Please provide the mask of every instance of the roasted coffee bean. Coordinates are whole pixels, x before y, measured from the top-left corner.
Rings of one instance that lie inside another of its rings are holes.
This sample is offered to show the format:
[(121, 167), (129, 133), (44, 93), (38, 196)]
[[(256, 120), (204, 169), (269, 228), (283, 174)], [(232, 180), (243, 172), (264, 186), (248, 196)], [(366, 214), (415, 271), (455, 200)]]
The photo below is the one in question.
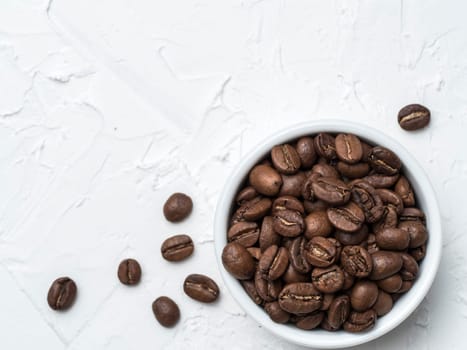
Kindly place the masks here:
[(322, 321), (324, 317), (324, 313), (319, 311), (315, 312), (313, 312), (313, 313), (306, 316), (299, 316), (297, 321), (295, 323), (296, 326), (301, 329), (305, 330), (309, 330), (314, 329), (318, 327)]
[(409, 254), (418, 262), (419, 262), (424, 259), (424, 258), (426, 255), (426, 244), (424, 244), (416, 248), (412, 249), (409, 250)]
[(362, 148), (362, 161), (366, 163), (369, 161), (369, 157), (371, 153), (373, 147), (371, 146), (367, 143), (361, 140), (360, 140)]
[(300, 236), (295, 239), (292, 243), (290, 247), (290, 261), (292, 266), (300, 273), (307, 273), (311, 271), (311, 266), (306, 258), (306, 251), (307, 241), (304, 237)]
[(348, 232), (354, 232), (360, 229), (365, 221), (365, 215), (361, 208), (354, 202), (351, 201), (344, 206), (340, 207), (335, 207), (327, 209), (327, 214), (328, 218), (331, 223), (336, 229)]
[(335, 295), (334, 293), (324, 293), (323, 296), (322, 304), (320, 310), (323, 311), (327, 311), (329, 308), (334, 299)]
[(274, 220), (272, 216), (267, 216), (263, 218), (263, 219), (259, 236), (259, 244), (261, 251), (265, 251), (269, 246), (274, 245), (279, 245), (281, 241), (281, 236), (274, 231), (273, 224)]
[(316, 151), (315, 151), (313, 139), (310, 137), (301, 137), (297, 142), (296, 146), (296, 150), (301, 162), (301, 166), (303, 169), (307, 169), (311, 168), (316, 161), (317, 157)]
[(192, 199), (184, 193), (173, 193), (167, 200), (164, 205), (163, 210), (164, 215), (167, 220), (173, 222), (177, 222), (181, 221), (187, 217), (192, 211), (193, 205)]
[(333, 227), (331, 223), (328, 218), (326, 211), (316, 211), (311, 213), (305, 217), (305, 230), (304, 235), (309, 239), (315, 236), (322, 236), (326, 237), (330, 235), (333, 231)]
[(296, 197), (300, 197), (302, 190), (303, 185), (307, 178), (304, 172), (298, 172), (297, 174), (291, 175), (287, 175), (281, 174), (282, 181), (282, 185), (278, 194), (279, 196), (283, 196), (287, 195)]
[(334, 137), (329, 134), (325, 133), (319, 133), (314, 139), (314, 144), (316, 153), (320, 156), (325, 158), (329, 160), (334, 159), (336, 158), (336, 154), (335, 141)]
[(419, 221), (406, 221), (399, 223), (399, 229), (403, 230), (409, 234), (410, 238), (410, 242), (409, 247), (412, 248), (416, 248), (426, 243), (428, 237), (425, 225)]
[(339, 242), (343, 245), (358, 245), (362, 242), (367, 239), (369, 233), (367, 225), (363, 225), (360, 229), (352, 233), (339, 230), (336, 231), (334, 235)]
[(399, 111), (398, 116), (398, 121), (401, 128), (408, 131), (417, 130), (425, 127), (429, 124), (430, 120), (430, 111), (425, 107), (419, 104), (412, 104), (404, 107)]
[(339, 178), (339, 174), (337, 170), (332, 166), (328, 164), (324, 163), (318, 163), (312, 167), (312, 173), (317, 174), (323, 177), (330, 177)]
[(397, 209), (392, 205), (386, 205), (388, 206), (384, 206), (383, 213), (383, 214), (380, 220), (372, 225), (373, 231), (376, 232), (388, 228), (393, 228), (397, 227), (398, 223), (398, 218)]
[(297, 314), (301, 314), (310, 313), (317, 310), (321, 307), (323, 295), (314, 287), (312, 283), (294, 283), (288, 285), (283, 288), (279, 295), (279, 303), (282, 309), (290, 313)]
[(119, 279), (122, 284), (129, 285), (134, 285), (138, 284), (141, 278), (141, 269), (140, 265), (136, 260), (132, 259), (124, 259), (119, 265), (117, 274)]
[(67, 277), (62, 277), (55, 280), (50, 287), (47, 297), (47, 301), (50, 307), (54, 310), (62, 311), (70, 308), (73, 304), (76, 298), (77, 292), (77, 287), (75, 283), (71, 278)]
[(390, 188), (396, 183), (399, 178), (399, 174), (391, 175), (387, 175), (376, 173), (370, 173), (370, 174), (362, 178), (362, 180), (366, 182), (376, 189), (377, 188)]
[(393, 304), (393, 300), (389, 294), (381, 290), (380, 289), (377, 300), (373, 306), (373, 308), (379, 317), (383, 316), (389, 312), (392, 308)]
[(274, 166), (280, 173), (287, 174), (294, 174), (300, 169), (301, 163), (300, 158), (295, 148), (288, 144), (284, 144), (273, 147), (271, 151), (271, 156), (272, 162)]
[(413, 285), (413, 281), (403, 281), (401, 287), (397, 292), (399, 294), (405, 293), (412, 288)]
[(290, 318), (290, 314), (282, 309), (277, 301), (273, 301), (275, 302), (270, 302), (265, 304), (264, 307), (265, 310), (271, 319), (272, 320), (277, 323), (286, 323), (288, 322)]
[(329, 209), (329, 204), (323, 201), (319, 200), (314, 201), (304, 200), (303, 205), (304, 203), (305, 212), (309, 214), (310, 213), (317, 211), (326, 211), (328, 207)]
[(377, 251), (379, 251), (379, 246), (377, 245), (376, 238), (375, 234), (369, 234), (366, 242), (365, 245), (363, 245), (370, 255)]
[(320, 177), (320, 175), (316, 173), (312, 173), (311, 175), (307, 177), (307, 178), (302, 185), (301, 194), (303, 198), (307, 201), (313, 201), (315, 198), (313, 187), (313, 182)]
[(336, 152), (337, 156), (340, 160), (350, 164), (354, 164), (360, 161), (363, 155), (362, 147), (359, 138), (352, 134), (338, 134), (335, 140), (335, 144)]
[(185, 259), (189, 257), (193, 253), (194, 249), (194, 245), (192, 239), (187, 235), (182, 234), (173, 236), (165, 240), (161, 246), (161, 251), (163, 258), (169, 261), (180, 261)]
[(330, 332), (334, 332), (338, 330), (340, 328), (336, 328), (330, 325), (329, 322), (328, 317), (329, 316), (325, 315), (320, 325), (320, 329), (321, 328), (325, 330)]
[(219, 289), (216, 283), (212, 279), (207, 276), (200, 274), (192, 274), (187, 276), (184, 282), (183, 288), (185, 293), (186, 294), (193, 299), (201, 302), (208, 303), (214, 302), (218, 298), (219, 294)]
[(403, 282), (400, 275), (399, 274), (395, 274), (393, 275), (388, 277), (384, 279), (377, 281), (377, 283), (378, 287), (388, 293), (394, 293), (398, 291), (401, 287)]
[(405, 253), (402, 253), (401, 256), (403, 263), (402, 268), (400, 271), (400, 273), (402, 280), (413, 280), (415, 279), (417, 275), (419, 270), (419, 266), (417, 262), (414, 258), (414, 257), (409, 254)]
[(334, 329), (339, 329), (344, 323), (347, 319), (349, 315), (350, 311), (350, 298), (346, 295), (342, 295), (334, 299), (329, 308), (327, 315), (327, 320), (330, 326)]
[(349, 187), (342, 181), (336, 178), (328, 177), (320, 177), (313, 182), (312, 183), (312, 189), (315, 196), (320, 199), (330, 204), (335, 205), (343, 205), (347, 203), (350, 199), (351, 192)]
[(349, 289), (353, 286), (355, 279), (355, 277), (354, 276), (349, 274), (342, 266), (341, 268), (344, 273), (344, 283), (342, 289), (345, 291)]
[(260, 270), (255, 273), (255, 285), (258, 295), (266, 302), (271, 302), (277, 300), (280, 293), (283, 285), (281, 280), (279, 279), (272, 281), (265, 279)]
[(367, 175), (368, 175), (369, 171), (370, 171), (370, 167), (368, 163), (362, 163), (350, 164), (340, 161), (336, 164), (336, 168), (339, 172), (341, 174), (346, 177), (350, 179), (356, 179), (361, 178)]
[(167, 327), (172, 327), (179, 321), (180, 317), (180, 311), (176, 303), (170, 298), (165, 296), (161, 296), (154, 301), (152, 305), (152, 309), (155, 316), (157, 320), (162, 326)]
[(388, 149), (380, 146), (375, 146), (372, 150), (369, 156), (369, 162), (373, 169), (377, 172), (386, 175), (394, 175), (398, 173), (401, 167), (401, 162), (399, 158), (395, 153)]
[(400, 254), (390, 251), (385, 251), (379, 250), (371, 255), (372, 260), (373, 268), (369, 277), (373, 280), (381, 280), (394, 274), (399, 272), (402, 266), (402, 259)]
[(352, 276), (359, 277), (367, 277), (371, 272), (373, 268), (372, 258), (366, 249), (360, 246), (356, 245), (354, 246), (345, 246), (341, 253), (341, 262), (345, 271)]
[(333, 265), (326, 268), (314, 268), (312, 272), (312, 282), (316, 289), (324, 293), (334, 293), (342, 289), (344, 282), (344, 274), (342, 270), (337, 265)]
[(364, 280), (356, 282), (351, 291), (350, 298), (351, 305), (354, 310), (359, 311), (364, 311), (372, 307), (376, 301), (378, 294), (378, 286), (373, 282)]
[(316, 236), (309, 240), (305, 248), (305, 257), (308, 262), (313, 266), (318, 267), (326, 267), (332, 265), (336, 261), (337, 255), (337, 251), (335, 243), (329, 239), (320, 236)]
[(246, 247), (250, 247), (256, 244), (259, 238), (260, 230), (257, 224), (254, 222), (243, 221), (245, 222), (239, 222), (231, 226), (228, 232), (228, 242), (236, 242)]
[(284, 210), (276, 211), (273, 217), (273, 225), (274, 231), (283, 236), (288, 237), (295, 237), (301, 234), (304, 230), (304, 226), (305, 226), (303, 218), (299, 212), (293, 210), (289, 210)]
[(360, 206), (364, 213), (366, 221), (369, 223), (374, 223), (381, 219), (382, 215), (383, 217), (384, 209), (383, 202), (375, 189), (365, 181), (359, 181), (353, 184), (351, 192), (353, 201)]
[(282, 276), (286, 270), (289, 263), (289, 257), (287, 249), (283, 247), (277, 247), (276, 245), (272, 245), (264, 251), (259, 262), (258, 267), (259, 271), (263, 274), (263, 277), (269, 280), (275, 280)]
[(368, 330), (374, 326), (376, 319), (376, 312), (372, 309), (362, 312), (352, 311), (343, 326), (345, 331), (352, 332), (360, 332)]
[(231, 223), (232, 225), (238, 222), (243, 221), (255, 221), (260, 219), (269, 213), (272, 206), (272, 201), (268, 198), (259, 196), (242, 204), (234, 213), (232, 217)]
[(260, 248), (256, 247), (248, 247), (247, 250), (255, 260), (259, 261), (261, 257), (262, 253)]
[(395, 187), (395, 192), (399, 195), (403, 202), (403, 205), (407, 207), (411, 207), (415, 205), (415, 196), (411, 186), (409, 182), (405, 176), (400, 176), (399, 180), (396, 182)]
[(282, 184), (282, 179), (280, 174), (274, 169), (270, 166), (266, 165), (256, 165), (251, 171), (249, 175), (249, 181), (252, 187), (259, 193), (268, 196), (273, 196), (279, 193), (280, 188)]
[(404, 250), (408, 248), (410, 240), (409, 234), (408, 232), (398, 228), (385, 228), (375, 233), (376, 242), (378, 246), (382, 249), (391, 250)]
[(302, 202), (295, 197), (289, 196), (282, 196), (275, 199), (272, 205), (272, 210), (273, 214), (276, 213), (281, 210), (291, 210), (299, 212), (300, 214), (304, 214), (305, 212)]
[(376, 189), (376, 192), (382, 200), (383, 204), (387, 205), (391, 205), (395, 207), (396, 209), (397, 214), (399, 215), (403, 212), (404, 206), (402, 200), (398, 194), (390, 190), (386, 189)]
[(282, 276), (282, 280), (287, 284), (299, 282), (309, 282), (310, 278), (309, 274), (306, 274), (298, 272), (290, 262), (285, 272)]
[(404, 208), (399, 218), (400, 222), (407, 221), (419, 221), (425, 224), (426, 222), (425, 214), (420, 209), (412, 207), (408, 207), (410, 208)]
[(259, 195), (257, 191), (251, 186), (247, 186), (239, 192), (236, 198), (236, 203), (240, 206), (244, 203), (249, 201), (255, 198)]
[(222, 254), (222, 260), (223, 264), (227, 271), (231, 274), (236, 278), (240, 280), (246, 280), (252, 278), (255, 272), (256, 268), (255, 263), (252, 257), (245, 247), (238, 243), (234, 242), (232, 243), (228, 243), (224, 248)]
[(259, 305), (263, 303), (262, 299), (259, 295), (257, 291), (255, 286), (255, 282), (252, 280), (243, 280), (245, 281), (241, 281), (241, 283), (244, 289), (253, 301), (255, 304)]

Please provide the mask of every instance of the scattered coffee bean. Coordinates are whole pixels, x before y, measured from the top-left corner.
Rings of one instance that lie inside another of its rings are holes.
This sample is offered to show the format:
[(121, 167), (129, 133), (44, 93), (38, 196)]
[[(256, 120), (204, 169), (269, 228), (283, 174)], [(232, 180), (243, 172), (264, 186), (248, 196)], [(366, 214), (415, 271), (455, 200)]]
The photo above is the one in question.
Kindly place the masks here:
[(187, 295), (193, 299), (201, 302), (208, 303), (214, 302), (218, 298), (219, 294), (219, 289), (216, 283), (212, 279), (207, 276), (200, 274), (192, 274), (187, 276), (184, 282), (183, 287), (184, 291)]
[(140, 265), (136, 260), (132, 259), (125, 259), (119, 264), (118, 271), (118, 277), (121, 283), (127, 285), (134, 285), (138, 284), (141, 278), (141, 269)]
[(412, 104), (404, 107), (399, 111), (398, 118), (399, 125), (405, 130), (411, 131), (420, 129), (425, 127), (429, 124), (430, 120), (430, 111), (425, 107), (421, 105), (417, 104)]
[(75, 283), (71, 278), (67, 277), (62, 277), (55, 280), (52, 284), (48, 292), (47, 301), (50, 307), (54, 310), (62, 311), (70, 308), (74, 302), (76, 298), (77, 291), (77, 287)]
[(167, 327), (172, 327), (179, 321), (180, 315), (180, 311), (176, 303), (170, 298), (165, 296), (161, 296), (154, 301), (152, 305), (152, 309), (155, 316), (157, 320), (162, 326)]
[(161, 251), (163, 258), (169, 261), (174, 261), (174, 262), (183, 260), (189, 257), (193, 253), (194, 249), (194, 245), (192, 239), (187, 235), (182, 234), (173, 236), (165, 240), (161, 246)]
[(163, 210), (164, 215), (168, 221), (177, 222), (181, 221), (187, 217), (191, 212), (193, 207), (193, 203), (191, 198), (185, 194), (181, 193), (173, 193), (167, 200), (164, 205)]

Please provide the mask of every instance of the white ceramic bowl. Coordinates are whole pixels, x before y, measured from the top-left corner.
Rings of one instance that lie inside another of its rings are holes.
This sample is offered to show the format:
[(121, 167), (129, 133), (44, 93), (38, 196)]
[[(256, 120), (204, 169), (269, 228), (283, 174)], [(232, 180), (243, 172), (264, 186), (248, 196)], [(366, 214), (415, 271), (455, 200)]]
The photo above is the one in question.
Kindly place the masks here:
[[(375, 339), (385, 334), (393, 329), (406, 319), (422, 301), (432, 284), (439, 265), (442, 247), (442, 237), (440, 216), (437, 201), (431, 184), (425, 172), (410, 153), (400, 144), (382, 132), (363, 125), (341, 120), (327, 120), (296, 125), (274, 134), (249, 152), (235, 169), (227, 181), (218, 203), (215, 218), (214, 234), (216, 255), (221, 274), (225, 283), (231, 294), (247, 314), (272, 333), (289, 341), (300, 345), (325, 349), (340, 348), (358, 345)], [(426, 214), (429, 237), (426, 256), (421, 265), (418, 277), (411, 290), (400, 298), (389, 313), (383, 317), (378, 319), (374, 328), (366, 332), (354, 334), (343, 331), (331, 332), (320, 330), (307, 331), (299, 329), (292, 325), (284, 325), (273, 322), (262, 308), (255, 304), (243, 289), (240, 283), (224, 269), (221, 258), (222, 250), (227, 243), (226, 236), (229, 218), (235, 195), (246, 178), (250, 169), (269, 152), (274, 145), (281, 144), (305, 135), (315, 134), (321, 132), (329, 132), (334, 133), (343, 132), (356, 134), (363, 140), (386, 147), (394, 151), (400, 158), (403, 164), (403, 171), (412, 184), (417, 197), (417, 203)]]

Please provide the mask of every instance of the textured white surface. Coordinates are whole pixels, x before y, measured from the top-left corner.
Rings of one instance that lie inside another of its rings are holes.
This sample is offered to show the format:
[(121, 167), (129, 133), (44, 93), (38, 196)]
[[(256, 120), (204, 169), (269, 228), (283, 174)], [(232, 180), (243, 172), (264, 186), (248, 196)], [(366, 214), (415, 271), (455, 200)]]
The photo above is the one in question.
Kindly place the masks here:
[[(444, 253), (438, 277), (423, 305), (405, 322), (389, 335), (359, 348), (366, 349), (464, 349), (467, 320), (467, 286), (465, 194), (467, 190), (467, 96), (467, 27), (465, 2), (459, 0), (315, 1), (182, 0), (166, 1), (134, 0), (1, 0), (0, 7), (0, 175), (2, 186), (0, 201), (0, 257), (2, 349), (185, 349), (187, 345), (196, 348), (255, 349), (299, 349), (265, 332), (241, 311), (225, 290), (217, 270), (212, 241), (212, 225), (217, 196), (231, 170), (246, 151), (270, 133), (295, 122), (333, 117), (347, 118), (381, 128), (408, 147), (431, 177), (443, 211)], [(202, 305), (184, 296), (181, 285), (185, 275), (194, 272), (209, 274), (221, 284), (222, 296), (217, 305)], [(78, 284), (80, 294), (74, 307), (65, 314), (50, 311), (44, 299), (51, 280), (69, 274)], [(159, 245), (169, 234), (190, 233), (197, 244), (194, 256), (182, 264), (169, 264), (160, 258)], [(395, 116), (400, 107), (410, 102), (424, 102), (433, 112), (430, 128), (410, 135), (398, 127)], [(165, 198), (174, 191), (185, 191), (193, 196), (196, 208), (189, 219), (178, 225), (166, 223), (160, 211)], [(150, 306), (153, 298), (167, 293), (180, 304), (182, 319), (175, 329), (165, 330), (155, 322)], [(116, 268), (122, 257), (137, 257), (144, 270), (143, 282), (136, 288), (123, 287), (116, 278)]]

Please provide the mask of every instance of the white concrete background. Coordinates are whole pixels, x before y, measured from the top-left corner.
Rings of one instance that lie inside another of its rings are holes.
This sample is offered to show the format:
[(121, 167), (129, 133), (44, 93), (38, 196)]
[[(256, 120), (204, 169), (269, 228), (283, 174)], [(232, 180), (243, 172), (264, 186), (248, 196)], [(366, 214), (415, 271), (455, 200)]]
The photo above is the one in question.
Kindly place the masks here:
[[(0, 329), (2, 349), (187, 349), (300, 349), (267, 333), (241, 311), (222, 284), (214, 258), (212, 225), (217, 196), (234, 165), (262, 138), (292, 123), (325, 118), (346, 118), (380, 128), (407, 146), (430, 175), (440, 201), (445, 236), (443, 261), (435, 284), (420, 308), (396, 330), (360, 349), (465, 349), (467, 317), (466, 207), (467, 179), (467, 39), (466, 3), (461, 0), (314, 1), (284, 0), (158, 0), (0, 0), (0, 282)], [(181, 281), (191, 272), (207, 273), (220, 283), (222, 295), (217, 305), (202, 305), (184, 296)], [(53, 278), (69, 274), (79, 285), (79, 297), (71, 311), (61, 314), (49, 310), (45, 296)], [(169, 264), (160, 257), (159, 246), (166, 236), (188, 232), (197, 243), (194, 256), (182, 264)], [(399, 128), (395, 117), (401, 106), (419, 101), (433, 110), (430, 128), (410, 135)], [(182, 190), (193, 196), (195, 208), (189, 220), (174, 226), (163, 219), (161, 207), (168, 194)], [(150, 302), (163, 293), (174, 297), (183, 315), (177, 327), (168, 331), (157, 324), (151, 312)], [(138, 288), (122, 287), (115, 275), (120, 259), (132, 256), (140, 260), (145, 274)]]

